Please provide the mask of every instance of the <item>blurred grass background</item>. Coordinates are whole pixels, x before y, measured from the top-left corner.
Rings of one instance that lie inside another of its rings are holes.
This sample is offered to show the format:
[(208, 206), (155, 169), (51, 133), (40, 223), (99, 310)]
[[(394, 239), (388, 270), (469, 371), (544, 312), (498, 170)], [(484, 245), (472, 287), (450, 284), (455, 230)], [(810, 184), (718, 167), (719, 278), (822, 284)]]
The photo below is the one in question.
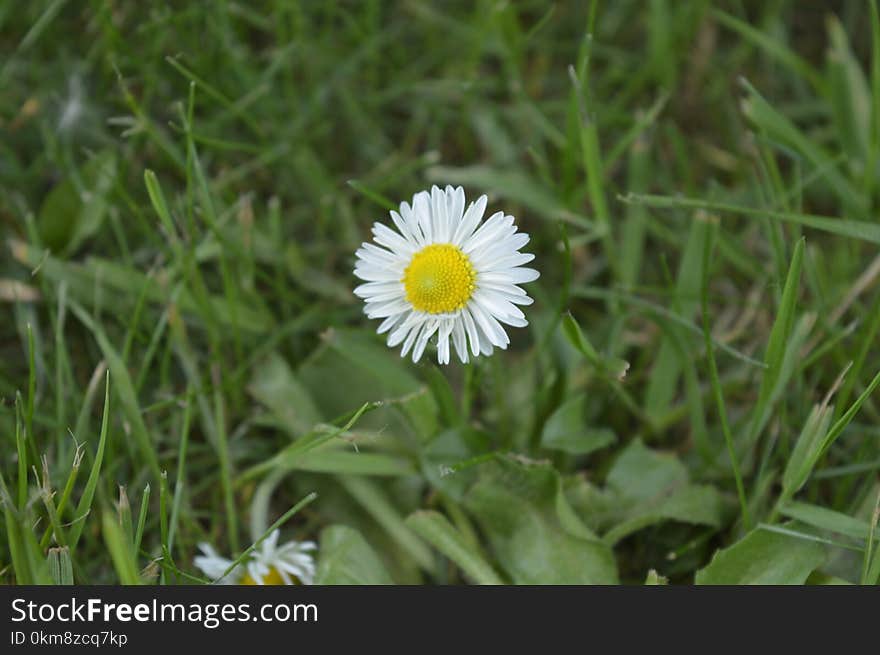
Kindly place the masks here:
[[(878, 187), (880, 175), (880, 30), (873, 2), (560, 1), (392, 2), (16, 2), (0, 1), (0, 477), (5, 520), (0, 529), (0, 578), (3, 582), (186, 583), (203, 579), (191, 561), (201, 540), (234, 557), (282, 518), (285, 538), (319, 540), (319, 583), (878, 582), (877, 522), (880, 408), (871, 397), (880, 363), (874, 342), (880, 323)], [(512, 349), (468, 366), (413, 365), (385, 347), (353, 295), (353, 252), (391, 207), (433, 183), (463, 185), (470, 199), (487, 192), (490, 209), (513, 213), (537, 257), (529, 329), (512, 331)]]

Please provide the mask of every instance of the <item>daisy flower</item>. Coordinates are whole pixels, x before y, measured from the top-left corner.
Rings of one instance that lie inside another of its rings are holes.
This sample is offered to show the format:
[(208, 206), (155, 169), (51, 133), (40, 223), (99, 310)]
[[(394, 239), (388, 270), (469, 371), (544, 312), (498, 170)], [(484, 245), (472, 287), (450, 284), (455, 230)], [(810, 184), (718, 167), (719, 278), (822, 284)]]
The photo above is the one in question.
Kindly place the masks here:
[(465, 194), (461, 187), (434, 188), (415, 194), (411, 204), (401, 202), (400, 211), (390, 211), (396, 231), (380, 223), (373, 224), (374, 243), (363, 243), (356, 253), (357, 261), (354, 274), (364, 282), (353, 291), (365, 301), (365, 314), (372, 319), (383, 319), (377, 333), (388, 333), (387, 342), (390, 348), (402, 344), (401, 357), (411, 352), (414, 363), (420, 359), (427, 345), (436, 338), (438, 363), (449, 364), (452, 346), (463, 364), (473, 357), (492, 354), (494, 348), (506, 349), (510, 340), (502, 324), (521, 328), (528, 324), (518, 305), (529, 305), (534, 301), (517, 285), (538, 279), (539, 271), (524, 267), (535, 255), (518, 252), (529, 242), (529, 235), (518, 232), (512, 216), (497, 212), (480, 225), (488, 202), (484, 194), (465, 208)]
[(240, 564), (227, 575), (221, 578), (233, 561), (219, 555), (210, 544), (204, 543), (198, 545), (203, 554), (194, 558), (194, 564), (208, 576), (222, 584), (263, 585), (277, 585), (312, 584), (315, 573), (315, 564), (311, 552), (317, 547), (312, 541), (303, 542), (291, 541), (278, 547), (279, 531), (275, 530)]

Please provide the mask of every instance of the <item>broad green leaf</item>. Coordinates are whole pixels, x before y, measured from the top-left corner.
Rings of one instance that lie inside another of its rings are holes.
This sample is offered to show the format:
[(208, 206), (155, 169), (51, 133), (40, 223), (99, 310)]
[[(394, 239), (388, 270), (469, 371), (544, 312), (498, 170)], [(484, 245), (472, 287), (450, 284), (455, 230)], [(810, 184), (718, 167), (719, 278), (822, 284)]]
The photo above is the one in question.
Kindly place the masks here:
[(852, 585), (853, 583), (847, 580), (831, 575), (823, 573), (820, 571), (814, 571), (808, 578), (805, 584), (810, 585)]
[(586, 393), (581, 393), (565, 401), (547, 420), (542, 431), (541, 443), (543, 447), (576, 455), (585, 455), (608, 446), (616, 441), (616, 437), (612, 431), (608, 429), (589, 428), (585, 425), (584, 416), (584, 408), (586, 400)]
[(497, 561), (515, 584), (613, 584), (617, 582), (616, 566), (611, 549), (593, 537), (587, 527), (579, 524), (577, 531), (572, 529), (573, 514), (570, 509), (565, 514), (560, 514), (560, 503), (567, 505), (561, 492), (559, 475), (549, 464), (524, 461), (510, 456), (501, 456), (479, 466), (479, 478), (466, 494), (464, 501), (465, 508), (474, 516), (487, 538)]
[(428, 443), (421, 451), (421, 465), (423, 474), (432, 486), (457, 502), (461, 502), (466, 490), (472, 482), (478, 468), (475, 464), (482, 461), (492, 453), (492, 438), (487, 434), (469, 427), (462, 427), (441, 432)]
[(617, 524), (605, 534), (604, 539), (607, 543), (613, 544), (633, 532), (653, 524), (667, 520), (717, 527), (721, 524), (723, 505), (719, 492), (712, 486), (690, 484), (686, 467), (675, 456), (650, 450), (639, 440), (635, 440), (617, 459), (607, 477), (606, 496), (610, 496), (616, 503)]
[(285, 360), (274, 352), (260, 365), (255, 367), (253, 376), (248, 387), (249, 394), (269, 408), (278, 424), (291, 435), (296, 436), (303, 433), (322, 420), (320, 413), (313, 401), (309, 391), (297, 378)]
[(814, 570), (820, 567), (825, 559), (825, 550), (820, 544), (760, 528), (756, 528), (735, 544), (717, 552), (710, 563), (696, 574), (696, 584), (723, 585), (762, 584), (767, 585), (802, 585)]
[(324, 528), (321, 534), (319, 556), (314, 584), (323, 585), (388, 585), (394, 583), (378, 556), (357, 530), (343, 525), (335, 525)]
[[(392, 433), (405, 431), (415, 433), (420, 440), (427, 440), (437, 429), (437, 405), (427, 387), (412, 372), (413, 364), (379, 342), (372, 336), (356, 330), (333, 329), (324, 333), (324, 346), (296, 371), (297, 378), (307, 388), (320, 411), (326, 416), (336, 416), (346, 411), (355, 403), (381, 401), (387, 405), (375, 413), (365, 425), (383, 429)], [(339, 393), (340, 381), (344, 381), (345, 393)]]
[(115, 151), (105, 150), (92, 157), (74, 177), (65, 180), (53, 188), (46, 197), (40, 209), (37, 221), (41, 240), (53, 253), (65, 255), (74, 252), (83, 242), (100, 228), (106, 215), (108, 203), (107, 198), (117, 176), (117, 161)]

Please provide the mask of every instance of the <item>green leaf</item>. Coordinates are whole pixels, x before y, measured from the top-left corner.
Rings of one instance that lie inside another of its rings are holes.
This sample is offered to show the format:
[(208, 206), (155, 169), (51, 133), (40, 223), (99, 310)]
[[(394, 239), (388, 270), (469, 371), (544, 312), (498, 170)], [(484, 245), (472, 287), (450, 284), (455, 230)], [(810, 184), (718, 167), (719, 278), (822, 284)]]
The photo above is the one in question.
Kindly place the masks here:
[(55, 253), (68, 254), (73, 252), (100, 228), (107, 212), (107, 198), (117, 176), (117, 160), (114, 150), (104, 150), (92, 157), (77, 175), (62, 182), (53, 188), (46, 197), (40, 209), (37, 224), (42, 242)]
[(616, 441), (616, 437), (610, 429), (591, 429), (586, 427), (584, 420), (585, 393), (581, 393), (565, 401), (547, 420), (542, 431), (541, 443), (543, 447), (576, 455), (585, 455), (608, 446)]
[(65, 546), (61, 547), (50, 548), (48, 552), (47, 559), (53, 583), (57, 585), (73, 585), (73, 571), (69, 548)]
[[(329, 442), (326, 446), (314, 450), (304, 455), (290, 467), (293, 469), (317, 472), (382, 476), (402, 476), (413, 475), (417, 473), (415, 467), (409, 462), (401, 458), (381, 453), (339, 451), (339, 444)], [(352, 448), (347, 443), (343, 447)]]
[(801, 155), (820, 173), (832, 191), (837, 194), (844, 207), (860, 218), (864, 218), (867, 211), (865, 199), (839, 169), (830, 155), (812, 138), (799, 129), (787, 116), (775, 108), (753, 87), (743, 79), (748, 96), (742, 101), (743, 114), (768, 138), (792, 149)]
[(515, 584), (613, 584), (617, 582), (616, 566), (611, 549), (594, 537), (588, 529), (577, 521), (561, 492), (559, 475), (549, 464), (523, 461), (509, 456), (500, 456), (480, 466), (478, 479), (465, 495), (464, 506), (476, 519), (483, 531), (499, 564)]
[(796, 74), (811, 83), (814, 89), (821, 92), (825, 86), (823, 78), (803, 59), (772, 34), (751, 25), (719, 10), (713, 10), (712, 15), (724, 26), (740, 34), (746, 42), (750, 42)]
[(866, 521), (823, 507), (803, 502), (790, 502), (780, 507), (780, 513), (814, 527), (847, 536), (860, 541), (865, 541), (868, 537), (870, 526)]
[(606, 543), (613, 544), (628, 535), (649, 525), (668, 520), (717, 527), (721, 524), (723, 505), (719, 492), (712, 486), (690, 484), (686, 467), (675, 456), (650, 450), (639, 440), (634, 440), (617, 459), (608, 475), (606, 493), (611, 495), (617, 506), (617, 524), (603, 536)]
[(435, 511), (422, 510), (412, 514), (406, 519), (406, 523), (418, 534), (461, 568), (468, 577), (478, 584), (489, 585), (497, 585), (504, 584), (497, 574), (483, 558), (461, 535), (445, 516)]
[[(296, 372), (297, 378), (310, 392), (315, 403), (324, 416), (336, 416), (347, 410), (354, 403), (393, 400), (403, 411), (397, 411), (397, 407), (381, 410), (374, 416), (374, 425), (393, 433), (399, 430), (410, 429), (423, 439), (433, 435), (437, 426), (437, 404), (427, 388), (411, 371), (413, 364), (378, 342), (372, 335), (368, 336), (357, 330), (333, 329), (324, 333), (324, 346)], [(340, 380), (345, 380), (345, 393), (339, 393)]]
[(113, 377), (116, 394), (120, 402), (123, 413), (131, 428), (132, 441), (139, 450), (144, 462), (149, 465), (151, 472), (155, 478), (162, 477), (157, 454), (150, 432), (145, 423), (134, 386), (127, 367), (117, 350), (113, 347), (101, 326), (79, 305), (71, 301), (71, 309), (80, 321), (91, 331), (94, 338), (100, 348), (107, 363), (109, 375)]
[(337, 479), (358, 504), (362, 506), (373, 518), (410, 556), (422, 569), (428, 571), (432, 570), (433, 557), (431, 552), (406, 524), (403, 518), (388, 496), (384, 489), (374, 482), (366, 478), (358, 476), (341, 476)]
[(870, 122), (871, 100), (869, 88), (860, 64), (852, 52), (847, 34), (837, 17), (831, 14), (828, 19), (829, 41), (831, 45), (828, 51), (828, 77), (830, 85), (829, 99), (833, 117), (840, 141), (851, 159), (864, 162), (867, 154), (868, 140), (864, 136), (870, 133)]
[(716, 553), (709, 565), (696, 573), (696, 584), (723, 585), (760, 584), (769, 585), (802, 585), (814, 570), (822, 565), (825, 559), (825, 549), (817, 543), (770, 531), (760, 528), (756, 528), (735, 544)]
[(98, 485), (109, 432), (108, 427), (110, 407), (110, 371), (108, 370), (105, 377), (105, 390), (103, 411), (100, 434), (96, 451), (93, 457), (93, 464), (83, 492), (77, 507), (75, 516), (76, 520), (69, 534), (70, 547), (75, 549), (84, 528), (87, 516), (91, 512), (93, 500)]
[(663, 196), (647, 194), (628, 194), (620, 198), (622, 202), (639, 204), (661, 208), (701, 208), (717, 212), (723, 212), (753, 217), (764, 217), (775, 220), (801, 225), (840, 236), (873, 243), (880, 244), (880, 225), (867, 221), (849, 219), (757, 208), (740, 205), (679, 196)]
[(563, 316), (561, 323), (563, 331), (569, 342), (597, 369), (602, 373), (614, 377), (619, 381), (624, 378), (629, 368), (629, 362), (616, 357), (601, 355), (595, 348), (577, 322), (569, 312)]
[(270, 409), (279, 426), (293, 436), (301, 435), (323, 419), (315, 404), (309, 391), (297, 378), (284, 359), (276, 353), (272, 353), (260, 366), (255, 367), (254, 374), (248, 387), (249, 394)]
[(765, 358), (767, 366), (764, 370), (757, 400), (754, 407), (746, 441), (749, 446), (753, 445), (769, 417), (769, 411), (783, 368), (783, 363), (787, 351), (794, 347), (800, 350), (800, 343), (790, 337), (794, 320), (805, 241), (802, 237), (798, 241), (791, 260), (778, 312), (769, 336)]
[(378, 556), (357, 530), (343, 525), (332, 525), (321, 531), (319, 557), (315, 580), (315, 584), (322, 585), (389, 585), (394, 583)]
[(822, 452), (824, 438), (827, 433), (833, 414), (833, 408), (824, 403), (813, 407), (788, 459), (783, 476), (783, 499), (791, 498), (806, 482)]
[(445, 430), (432, 439), (421, 451), (421, 467), (424, 476), (433, 487), (460, 504), (469, 486), (473, 483), (477, 468), (474, 464), (492, 456), (492, 438), (487, 434), (469, 427)]
[(138, 569), (129, 542), (115, 516), (111, 512), (107, 511), (102, 514), (102, 529), (104, 540), (120, 581), (124, 585), (138, 585), (142, 584)]
[[(656, 420), (664, 416), (675, 396), (683, 366), (684, 357), (674, 340), (677, 336), (682, 343), (687, 343), (678, 334), (681, 330), (675, 325), (670, 323), (669, 332), (664, 334), (655, 358), (654, 363), (645, 394), (645, 411)], [(701, 218), (699, 213), (690, 224), (688, 235), (680, 261), (677, 280), (674, 293), (676, 313), (686, 320), (691, 321), (699, 308), (700, 289), (703, 278), (703, 247), (706, 237), (706, 232), (712, 226), (708, 218)]]

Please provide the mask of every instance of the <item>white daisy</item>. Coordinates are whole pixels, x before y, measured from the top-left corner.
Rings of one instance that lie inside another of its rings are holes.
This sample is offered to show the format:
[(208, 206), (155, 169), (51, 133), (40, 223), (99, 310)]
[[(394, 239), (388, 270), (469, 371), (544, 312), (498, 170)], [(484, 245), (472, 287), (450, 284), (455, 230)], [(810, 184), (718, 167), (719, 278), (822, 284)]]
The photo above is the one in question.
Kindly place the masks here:
[(240, 564), (227, 575), (221, 578), (233, 561), (219, 555), (211, 545), (206, 543), (198, 544), (203, 554), (194, 558), (194, 564), (212, 579), (222, 584), (263, 585), (277, 585), (312, 584), (315, 573), (315, 563), (310, 551), (316, 550), (316, 545), (312, 541), (303, 542), (291, 541), (278, 547), (279, 531), (275, 530)]
[(365, 282), (353, 291), (365, 301), (365, 313), (370, 318), (383, 318), (377, 333), (389, 332), (387, 344), (392, 348), (402, 343), (401, 357), (411, 352), (414, 363), (419, 360), (430, 340), (436, 335), (438, 362), (447, 365), (450, 360), (450, 339), (460, 360), (467, 363), (469, 356), (490, 355), (495, 347), (505, 349), (510, 341), (502, 324), (521, 328), (528, 324), (518, 305), (529, 305), (534, 301), (517, 285), (538, 279), (539, 271), (524, 267), (535, 255), (518, 252), (529, 242), (529, 235), (518, 232), (512, 216), (497, 212), (480, 225), (488, 199), (484, 194), (465, 209), (464, 189), (447, 186), (444, 191), (433, 185), (431, 191), (416, 193), (411, 204), (402, 202), (399, 212), (390, 211), (397, 232), (380, 223), (373, 224), (374, 243), (364, 243), (356, 253), (358, 260), (353, 274)]

